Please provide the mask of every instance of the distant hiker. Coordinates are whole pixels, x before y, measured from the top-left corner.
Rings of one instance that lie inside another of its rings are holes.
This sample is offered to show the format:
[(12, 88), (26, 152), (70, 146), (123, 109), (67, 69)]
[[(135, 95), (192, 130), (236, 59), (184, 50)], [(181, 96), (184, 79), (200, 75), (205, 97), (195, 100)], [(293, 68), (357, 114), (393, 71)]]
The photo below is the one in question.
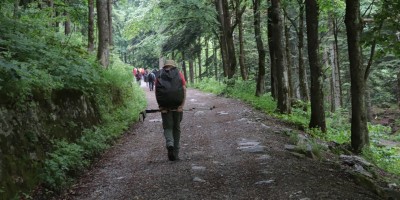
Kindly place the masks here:
[(148, 75), (148, 82), (150, 91), (153, 91), (154, 89), (154, 82), (156, 79), (156, 77), (154, 73), (153, 72), (149, 72), (151, 73)]
[(145, 69), (143, 73), (143, 77), (144, 81), (146, 84), (146, 86), (149, 86), (148, 81), (149, 83), (148, 78), (148, 76), (149, 74), (147, 69)]
[(133, 68), (132, 72), (134, 80), (136, 80), (136, 75), (138, 70), (136, 69), (138, 68)]
[(137, 72), (135, 76), (136, 80), (140, 87), (141, 83), (142, 75), (140, 72)]
[(164, 131), (164, 135), (166, 142), (166, 147), (168, 151), (168, 158), (170, 161), (179, 160), (180, 138), (181, 131), (180, 128), (180, 124), (182, 120), (183, 114), (183, 107), (185, 102), (186, 94), (186, 82), (182, 73), (176, 68), (175, 61), (171, 60), (166, 60), (164, 67), (162, 68), (157, 76), (155, 83), (156, 88), (155, 93), (157, 102), (161, 111), (162, 121)]

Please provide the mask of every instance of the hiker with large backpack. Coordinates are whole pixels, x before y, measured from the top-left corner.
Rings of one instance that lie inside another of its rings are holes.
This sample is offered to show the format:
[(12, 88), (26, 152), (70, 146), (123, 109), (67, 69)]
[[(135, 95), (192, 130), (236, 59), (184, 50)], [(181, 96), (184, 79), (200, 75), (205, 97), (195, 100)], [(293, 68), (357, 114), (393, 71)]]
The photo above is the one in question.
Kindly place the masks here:
[(181, 131), (180, 128), (180, 124), (182, 120), (183, 114), (183, 107), (185, 102), (186, 96), (186, 82), (183, 75), (176, 67), (175, 61), (171, 60), (166, 60), (164, 67), (160, 70), (156, 78), (155, 85), (155, 91), (156, 99), (160, 109), (162, 118), (162, 123), (164, 132), (164, 136), (166, 141), (166, 147), (168, 151), (168, 158), (170, 161), (179, 160), (180, 138)]

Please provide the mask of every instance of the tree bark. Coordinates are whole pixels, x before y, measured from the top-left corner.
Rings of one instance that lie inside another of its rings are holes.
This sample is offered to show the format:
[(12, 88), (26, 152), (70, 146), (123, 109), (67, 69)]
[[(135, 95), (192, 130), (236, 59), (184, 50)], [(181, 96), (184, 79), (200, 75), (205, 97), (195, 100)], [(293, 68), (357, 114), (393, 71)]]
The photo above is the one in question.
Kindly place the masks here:
[(291, 109), (289, 95), (288, 81), (287, 70), (286, 66), (284, 64), (284, 50), (283, 45), (284, 47), (283, 40), (283, 22), (281, 12), (280, 0), (271, 0), (272, 4), (272, 30), (273, 46), (275, 50), (275, 57), (277, 84), (277, 108), (280, 113), (291, 113)]
[(88, 7), (89, 11), (88, 16), (88, 50), (89, 52), (93, 52), (94, 50), (94, 39), (95, 41), (94, 34), (94, 0), (89, 0), (88, 3)]
[(198, 54), (198, 66), (199, 72), (198, 77), (200, 82), (202, 79), (202, 66), (201, 51), (202, 50), (201, 43), (201, 38), (199, 38), (198, 44), (200, 48)]
[(397, 96), (398, 106), (400, 109), (400, 70), (397, 74)]
[(185, 55), (185, 54), (182, 50), (181, 55), (182, 53), (182, 69), (185, 80), (186, 82), (188, 80), (186, 65), (185, 58), (186, 60)]
[(217, 43), (214, 39), (213, 52), (214, 68), (214, 72), (215, 78), (218, 82), (219, 79), (218, 76), (218, 64), (217, 51), (218, 53), (217, 48)]
[(108, 20), (109, 26), (108, 24), (109, 32), (109, 45), (112, 46), (114, 45), (113, 38), (113, 34), (112, 17), (112, 0), (108, 0), (107, 5)]
[(273, 15), (272, 17), (273, 11), (272, 12), (272, 7), (271, 5), (268, 9), (268, 29), (267, 27), (268, 33), (268, 41), (270, 60), (270, 79), (271, 95), (276, 101), (277, 95), (277, 79), (276, 81), (277, 76), (276, 71), (276, 67), (275, 50), (273, 40), (273, 28), (272, 21)]
[(245, 5), (242, 9), (241, 6), (240, 8), (241, 2), (240, 0), (235, 0), (236, 2), (236, 10), (235, 8), (236, 14), (236, 23), (238, 24), (239, 40), (239, 61), (240, 69), (242, 80), (248, 80), (248, 71), (246, 67), (245, 66), (245, 59), (244, 40), (243, 25), (242, 16), (245, 10)]
[(351, 144), (354, 151), (360, 153), (364, 147), (369, 145), (369, 140), (367, 124), (367, 117), (365, 101), (366, 81), (366, 68), (363, 64), (361, 46), (360, 42), (362, 30), (362, 23), (360, 15), (360, 0), (346, 0), (346, 7), (345, 22), (347, 34), (348, 50), (350, 65), (351, 89), (352, 98), (351, 99), (352, 106), (351, 129)]
[(219, 33), (218, 37), (220, 46), (220, 50), (222, 59), (222, 62), (224, 77), (227, 77), (228, 73), (228, 54), (226, 38), (224, 32), (224, 20), (225, 20), (223, 15), (222, 0), (215, 0), (215, 4), (217, 12), (217, 18), (219, 23)]
[[(69, 18), (69, 14), (67, 10), (66, 9), (65, 7), (63, 14), (65, 18), (64, 25), (64, 33), (65, 35), (69, 35), (71, 32), (71, 22)], [(66, 7), (69, 6), (69, 2), (68, 0), (64, 0), (64, 4), (65, 2)]]
[(205, 73), (208, 78), (210, 73), (209, 65), (210, 67), (209, 62), (209, 39), (207, 36), (205, 39), (205, 58), (206, 56), (205, 65)]
[(253, 6), (254, 23), (255, 37), (257, 46), (258, 56), (258, 75), (257, 80), (256, 91), (255, 95), (259, 97), (263, 95), (265, 92), (265, 54), (266, 56), (265, 50), (263, 44), (261, 31), (261, 27), (260, 6), (260, 0), (252, 0)]
[[(308, 102), (309, 100), (309, 95), (308, 82), (306, 74), (306, 69), (304, 63), (303, 53), (304, 49), (304, 4), (303, 0), (298, 0), (299, 6), (299, 19), (298, 40), (298, 55), (299, 75), (299, 84), (301, 97), (304, 102)], [(307, 107), (305, 107), (306, 111)]]
[(322, 132), (326, 132), (325, 112), (324, 107), (323, 82), (323, 74), (322, 67), (320, 64), (318, 54), (319, 45), (318, 32), (318, 15), (319, 9), (318, 5), (317, 0), (306, 0), (306, 12), (307, 34), (308, 52), (309, 58), (311, 77), (311, 117), (309, 125), (310, 128), (319, 128)]
[(289, 35), (290, 30), (289, 26), (285, 23), (284, 24), (285, 42), (285, 51), (287, 68), (288, 80), (289, 99), (291, 101), (294, 99), (295, 95), (295, 91), (293, 86), (292, 69), (292, 56), (290, 48), (290, 42), (289, 37), (290, 39), (290, 33)]
[(194, 82), (194, 63), (192, 58), (189, 58), (189, 71), (190, 83), (193, 84)]
[(333, 19), (333, 26), (334, 44), (335, 65), (336, 71), (335, 69), (336, 75), (336, 81), (335, 85), (337, 86), (337, 95), (339, 99), (339, 103), (340, 107), (343, 107), (343, 97), (342, 86), (340, 68), (339, 46), (338, 37), (338, 32), (339, 32), (337, 23), (337, 19)]
[(99, 37), (98, 35), (99, 41), (97, 57), (97, 58), (102, 66), (105, 68), (108, 68), (109, 62), (109, 58), (110, 54), (109, 49), (109, 29), (108, 14), (107, 1), (109, 0), (98, 0), (96, 1), (97, 13), (98, 31)]
[[(236, 72), (236, 64), (237, 64), (235, 51), (233, 39), (233, 27), (231, 23), (231, 16), (229, 12), (228, 0), (215, 0), (218, 12), (220, 23), (221, 28), (220, 29), (222, 33), (221, 38), (221, 50), (225, 49), (225, 53), (226, 54), (221, 56), (225, 56), (224, 63), (225, 74), (228, 78), (229, 79), (233, 78), (233, 77)], [(224, 53), (222, 50), (221, 53)]]

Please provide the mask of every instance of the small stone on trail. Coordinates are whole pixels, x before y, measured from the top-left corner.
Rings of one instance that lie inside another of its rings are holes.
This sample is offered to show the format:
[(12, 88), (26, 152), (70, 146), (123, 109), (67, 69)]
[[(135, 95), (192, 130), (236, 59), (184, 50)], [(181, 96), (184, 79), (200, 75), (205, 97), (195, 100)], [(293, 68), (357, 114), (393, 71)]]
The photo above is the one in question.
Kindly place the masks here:
[(216, 113), (219, 115), (225, 115), (230, 114), (224, 111), (221, 111)]
[(256, 185), (269, 184), (274, 182), (274, 180), (270, 179), (272, 180), (267, 180), (259, 181), (255, 183)]
[(206, 169), (206, 167), (202, 166), (192, 166), (192, 170), (197, 171), (205, 171)]
[(198, 177), (194, 177), (193, 180), (195, 182), (202, 182), (202, 183), (206, 182), (206, 181)]
[(266, 160), (271, 158), (271, 156), (265, 154), (263, 155), (262, 155), (256, 159), (260, 160)]

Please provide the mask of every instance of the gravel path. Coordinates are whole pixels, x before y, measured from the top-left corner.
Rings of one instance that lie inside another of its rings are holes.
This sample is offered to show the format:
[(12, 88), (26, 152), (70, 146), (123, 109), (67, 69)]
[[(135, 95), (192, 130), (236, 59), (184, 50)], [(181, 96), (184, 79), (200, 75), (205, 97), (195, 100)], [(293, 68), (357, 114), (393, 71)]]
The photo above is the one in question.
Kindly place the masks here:
[[(237, 100), (229, 99), (191, 89), (188, 89), (187, 100), (185, 108), (197, 108), (192, 111), (186, 111), (182, 122), (181, 153), (181, 160), (172, 162), (168, 160), (163, 138), (160, 112), (148, 114), (145, 120), (132, 126), (130, 130), (83, 175), (78, 182), (62, 199), (112, 200), (135, 199), (299, 199), (305, 200), (312, 199), (380, 199), (376, 195), (360, 186), (356, 185), (349, 175), (331, 162), (296, 157), (285, 150), (284, 146), (288, 143), (288, 138), (282, 133), (289, 128), (279, 124), (274, 120)], [(154, 93), (143, 87), (146, 92), (150, 108), (157, 108)], [(215, 105), (213, 110), (207, 109)]]

